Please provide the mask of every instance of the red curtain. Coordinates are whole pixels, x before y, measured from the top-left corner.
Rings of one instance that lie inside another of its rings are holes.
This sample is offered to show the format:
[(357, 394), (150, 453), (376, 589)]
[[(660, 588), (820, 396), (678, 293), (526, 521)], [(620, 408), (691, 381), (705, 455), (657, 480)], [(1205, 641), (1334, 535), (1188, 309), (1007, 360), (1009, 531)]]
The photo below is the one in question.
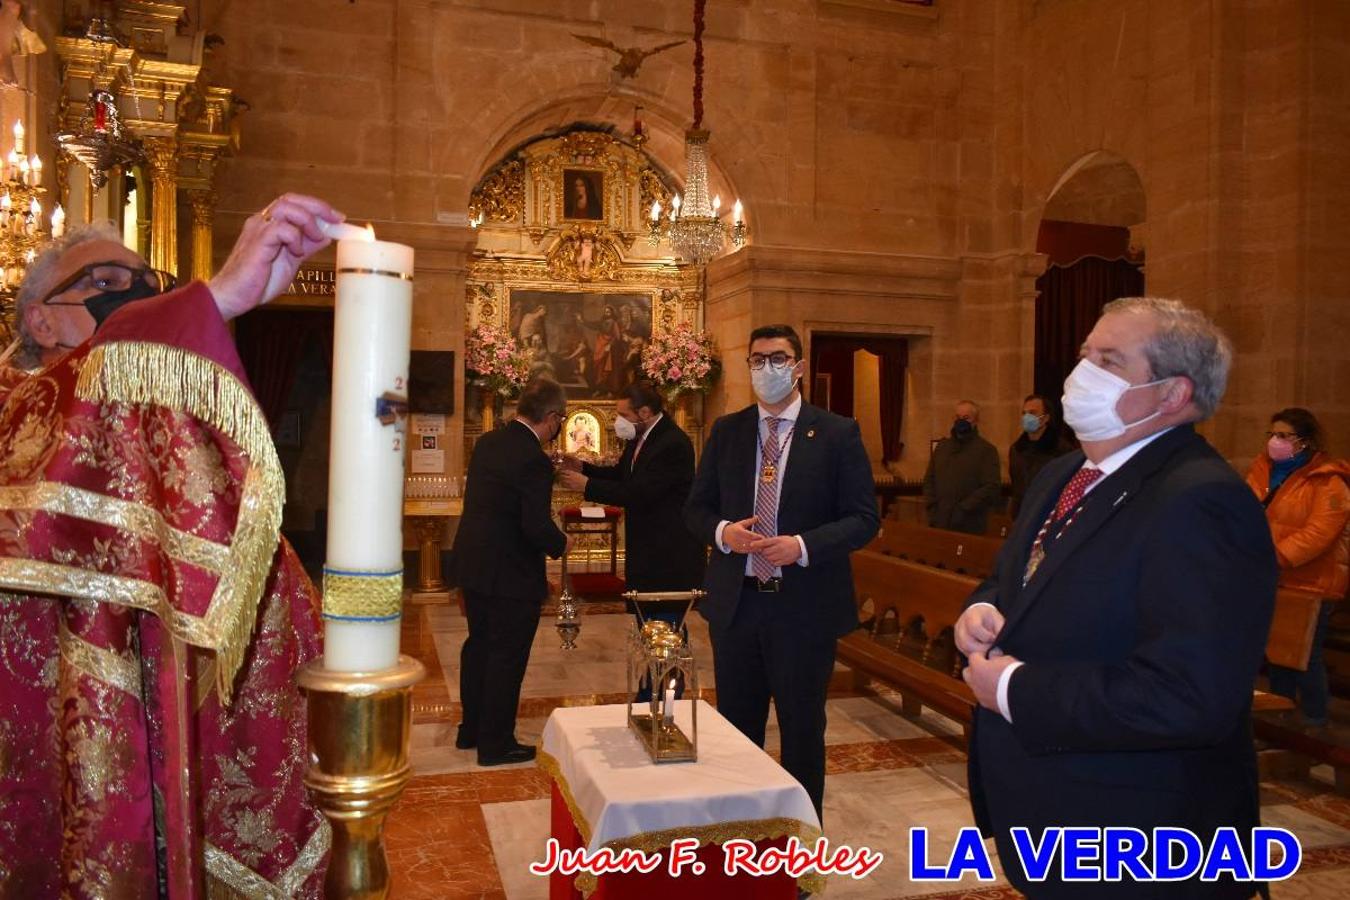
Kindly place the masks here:
[(327, 360), (331, 366), (333, 335), (333, 318), (330, 310), (277, 310), (259, 309), (242, 317), (236, 321), (236, 342), (245, 371), (271, 428), (275, 429), (286, 408), (294, 382), (298, 365), (310, 340), (319, 341)]
[(1034, 383), (1036, 393), (1055, 398), (1061, 397), (1064, 379), (1076, 364), (1082, 342), (1091, 330), (1106, 303), (1116, 298), (1142, 295), (1144, 288), (1144, 274), (1138, 266), (1124, 259), (1109, 260), (1096, 257), (1084, 257), (1067, 266), (1052, 266), (1037, 281), (1038, 297), (1036, 302)]
[(812, 401), (841, 415), (854, 416), (853, 401), (853, 354), (862, 349), (879, 357), (879, 413), (884, 459), (888, 461), (899, 459), (901, 449), (900, 433), (903, 414), (904, 378), (907, 362), (907, 341), (903, 338), (876, 336), (828, 335), (812, 335), (811, 373), (831, 374), (831, 399), (812, 397)]

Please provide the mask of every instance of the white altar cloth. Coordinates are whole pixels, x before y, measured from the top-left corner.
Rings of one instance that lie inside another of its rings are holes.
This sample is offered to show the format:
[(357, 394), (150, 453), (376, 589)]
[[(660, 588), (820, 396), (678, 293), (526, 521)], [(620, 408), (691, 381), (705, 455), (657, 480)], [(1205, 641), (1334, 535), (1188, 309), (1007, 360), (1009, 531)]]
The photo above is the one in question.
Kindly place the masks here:
[(674, 720), (685, 733), (691, 735), (692, 702), (700, 703), (697, 762), (654, 764), (627, 723), (625, 704), (556, 708), (544, 727), (540, 763), (555, 778), (589, 852), (608, 845), (657, 851), (676, 837), (695, 837), (704, 842), (721, 842), (733, 836), (756, 840), (795, 835), (810, 845), (820, 836), (820, 823), (806, 791), (792, 776), (704, 701), (678, 700)]

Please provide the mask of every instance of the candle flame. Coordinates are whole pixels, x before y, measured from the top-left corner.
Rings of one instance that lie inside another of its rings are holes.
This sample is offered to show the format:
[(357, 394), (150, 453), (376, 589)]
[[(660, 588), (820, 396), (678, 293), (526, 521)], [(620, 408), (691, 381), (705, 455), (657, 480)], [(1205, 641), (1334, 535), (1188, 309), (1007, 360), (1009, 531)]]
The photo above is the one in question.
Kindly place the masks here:
[(366, 234), (364, 240), (371, 242), (375, 242), (376, 238), (375, 232), (371, 223), (367, 223), (365, 230)]

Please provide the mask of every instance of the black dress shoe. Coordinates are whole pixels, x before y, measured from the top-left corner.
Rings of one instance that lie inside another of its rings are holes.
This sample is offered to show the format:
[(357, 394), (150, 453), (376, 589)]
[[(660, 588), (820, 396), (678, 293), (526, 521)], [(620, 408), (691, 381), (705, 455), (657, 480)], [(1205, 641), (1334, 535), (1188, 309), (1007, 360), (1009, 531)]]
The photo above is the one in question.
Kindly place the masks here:
[(455, 742), (455, 748), (462, 750), (467, 750), (476, 748), (476, 738), (466, 733), (462, 724), (457, 730), (457, 736)]
[(535, 759), (536, 749), (532, 746), (517, 744), (504, 751), (494, 754), (485, 754), (480, 751), (478, 755), (478, 765), (484, 767), (524, 763)]

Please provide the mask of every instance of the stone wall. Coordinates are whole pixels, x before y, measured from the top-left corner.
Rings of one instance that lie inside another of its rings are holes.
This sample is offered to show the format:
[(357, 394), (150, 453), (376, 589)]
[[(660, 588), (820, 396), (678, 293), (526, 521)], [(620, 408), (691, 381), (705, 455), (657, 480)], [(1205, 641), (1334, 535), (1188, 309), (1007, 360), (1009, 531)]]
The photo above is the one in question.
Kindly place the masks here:
[[(1228, 456), (1248, 457), (1259, 448), (1266, 414), (1284, 404), (1308, 403), (1341, 435), (1350, 429), (1344, 255), (1349, 178), (1345, 177), (1348, 4), (1336, 2), (1214, 4), (1200, 0), (939, 0), (931, 10), (872, 0), (713, 0), (708, 11), (706, 113), (717, 179), (745, 201), (754, 244), (710, 267), (707, 319), (730, 365), (709, 413), (735, 408), (751, 399), (741, 360), (751, 325), (779, 319), (810, 330), (876, 330), (913, 336), (904, 468), (922, 471), (928, 438), (945, 432), (953, 401), (966, 395), (984, 405), (984, 433), (1002, 446), (1015, 436), (1017, 406), (1031, 382), (1036, 229), (1054, 188), (1075, 160), (1104, 149), (1129, 162), (1145, 186), (1148, 291), (1200, 304), (1231, 330), (1240, 352), (1229, 404), (1207, 431)], [(605, 36), (622, 46), (650, 45), (690, 35), (688, 4), (607, 0), (432, 2), (428, 0), (364, 0), (360, 2), (233, 0), (207, 25), (227, 39), (217, 76), (250, 101), (240, 156), (223, 164), (217, 250), (225, 252), (242, 218), (284, 189), (318, 193), (388, 235), (441, 255), (425, 270), (419, 255), (416, 346), (462, 349), (462, 277), (473, 235), (462, 228), (470, 188), (512, 146), (551, 127), (584, 120), (630, 127), (634, 105), (642, 104), (653, 155), (675, 173), (683, 171), (681, 136), (690, 114), (690, 45), (647, 59), (636, 80), (617, 79), (608, 53), (574, 40), (572, 32)]]

